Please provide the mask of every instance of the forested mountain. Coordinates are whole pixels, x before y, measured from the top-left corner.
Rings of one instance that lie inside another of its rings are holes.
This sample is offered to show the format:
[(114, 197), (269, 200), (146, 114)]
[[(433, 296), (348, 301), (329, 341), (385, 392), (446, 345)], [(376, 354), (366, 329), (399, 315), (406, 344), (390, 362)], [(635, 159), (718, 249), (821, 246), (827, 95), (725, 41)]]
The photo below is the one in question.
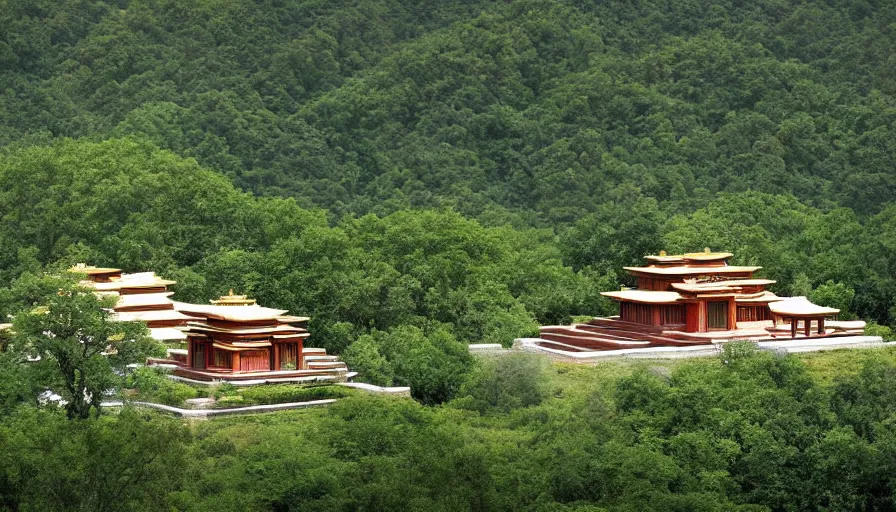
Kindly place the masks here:
[[(59, 229), (59, 220), (14, 191), (2, 213), (20, 222), (2, 242), (6, 278), (17, 276), (16, 253), (34, 248), (38, 263), (54, 262), (74, 244), (102, 253), (104, 263), (169, 271), (222, 259), (219, 250), (269, 248), (256, 238), (273, 226), (251, 233), (215, 229), (200, 195), (175, 196), (115, 171), (99, 175), (87, 173), (97, 162), (56, 160), (72, 174), (38, 177), (23, 165), (62, 154), (95, 155), (100, 152), (169, 150), (229, 179), (237, 187), (260, 196), (291, 197), (314, 218), (333, 226), (369, 212), (381, 216), (408, 209), (450, 209), (487, 226), (514, 226), (517, 239), (550, 246), (566, 266), (617, 280), (611, 272), (653, 250), (693, 250), (708, 246), (735, 252), (737, 259), (765, 264), (783, 291), (805, 293), (830, 281), (857, 290), (849, 309), (876, 322), (891, 323), (894, 213), (889, 206), (896, 191), (894, 24), (896, 8), (889, 2), (668, 1), (664, 2), (301, 2), (3, 1), (0, 18), (0, 146), (6, 147), (2, 180), (41, 191), (53, 183), (63, 190), (52, 202), (73, 220), (91, 210), (97, 219), (74, 230)], [(123, 226), (148, 223), (137, 201), (88, 205), (98, 189), (107, 190), (112, 181), (123, 195), (166, 195), (181, 215), (152, 219), (153, 229)], [(555, 310), (523, 303), (540, 322), (596, 312), (594, 300), (573, 301)], [(176, 168), (156, 165), (175, 156), (136, 157), (127, 172), (148, 172), (164, 182)], [(232, 194), (214, 175), (202, 172), (194, 186), (217, 198)], [(314, 310), (314, 301), (296, 302), (292, 296), (282, 300)], [(396, 219), (418, 223), (414, 213)]]
[[(139, 410), (70, 421), (53, 407), (38, 407), (36, 393), (58, 385), (29, 354), (8, 349), (22, 333), (0, 334), (0, 510), (706, 510), (894, 510), (896, 366), (890, 350), (865, 359), (837, 353), (808, 362), (730, 346), (718, 361), (637, 368), (552, 366), (524, 355), (474, 361), (466, 343), (503, 343), (535, 333), (538, 325), (616, 312), (600, 293), (629, 283), (620, 268), (657, 251), (726, 250), (740, 263), (763, 265), (777, 292), (802, 296), (872, 322), (870, 330), (892, 336), (896, 310), (896, 3), (876, 0), (511, 0), (507, 2), (395, 0), (0, 0), (0, 319), (15, 318), (48, 346), (56, 343), (36, 305), (81, 300), (101, 325), (102, 306), (60, 287), (64, 268), (79, 262), (155, 272), (178, 281), (176, 299), (204, 302), (233, 288), (265, 305), (311, 316), (310, 343), (338, 354), (369, 383), (410, 386), (417, 402), (353, 396), (328, 409), (189, 426)], [(125, 349), (114, 367), (100, 356), (111, 382), (124, 381)], [(156, 392), (176, 394), (176, 385), (157, 375)]]
[(816, 207), (847, 206), (862, 214), (876, 214), (896, 192), (892, 128), (896, 87), (893, 28), (896, 10), (890, 2), (669, 1), (665, 2), (404, 2), (375, 0), (368, 2), (60, 2), (5, 2), (0, 19), (1, 144), (44, 142), (56, 137), (99, 137), (139, 135), (230, 177), (239, 187), (266, 195), (288, 195), (339, 213), (386, 213), (407, 207), (448, 205), (476, 217), (508, 209), (533, 224), (570, 223), (618, 194), (642, 193), (682, 210), (703, 204), (719, 191), (789, 193)]

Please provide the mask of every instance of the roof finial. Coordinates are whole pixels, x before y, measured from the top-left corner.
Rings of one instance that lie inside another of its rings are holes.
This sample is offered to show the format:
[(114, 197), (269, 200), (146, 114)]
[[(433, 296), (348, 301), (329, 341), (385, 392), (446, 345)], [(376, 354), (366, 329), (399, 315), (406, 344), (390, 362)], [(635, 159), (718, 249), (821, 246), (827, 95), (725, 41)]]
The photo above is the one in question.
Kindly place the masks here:
[(709, 247), (705, 247), (704, 249), (704, 253), (709, 254), (711, 253), (711, 251)]
[(659, 256), (666, 256), (667, 254), (665, 250), (660, 250), (659, 252)]
[(225, 306), (244, 306), (255, 305), (256, 303), (255, 299), (250, 299), (245, 295), (238, 295), (234, 293), (233, 289), (230, 289), (227, 295), (222, 295), (219, 299), (210, 301), (212, 305)]

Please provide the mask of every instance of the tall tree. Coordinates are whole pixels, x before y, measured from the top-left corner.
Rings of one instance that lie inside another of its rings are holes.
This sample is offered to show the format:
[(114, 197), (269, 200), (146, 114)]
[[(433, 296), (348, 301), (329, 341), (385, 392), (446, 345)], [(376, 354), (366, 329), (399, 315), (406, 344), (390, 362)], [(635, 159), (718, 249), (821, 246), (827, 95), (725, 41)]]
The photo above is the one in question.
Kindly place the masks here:
[(45, 298), (44, 304), (16, 315), (11, 349), (37, 360), (32, 368), (40, 382), (64, 397), (67, 417), (85, 419), (94, 414), (98, 416), (103, 393), (117, 386), (126, 364), (144, 360), (146, 356), (161, 351), (161, 345), (149, 338), (144, 324), (118, 322), (109, 317), (109, 299), (100, 299), (91, 291), (79, 286), (67, 277), (45, 276), (42, 280), (57, 291)]

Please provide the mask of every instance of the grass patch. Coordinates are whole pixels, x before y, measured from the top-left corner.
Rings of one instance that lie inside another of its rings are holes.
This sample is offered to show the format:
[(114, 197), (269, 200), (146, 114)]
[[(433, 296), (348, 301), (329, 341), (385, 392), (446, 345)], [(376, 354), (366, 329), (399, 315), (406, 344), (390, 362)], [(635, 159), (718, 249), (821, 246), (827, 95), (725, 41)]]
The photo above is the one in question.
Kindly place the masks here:
[(858, 374), (864, 364), (868, 361), (874, 359), (881, 359), (890, 364), (896, 364), (896, 344), (884, 346), (880, 348), (854, 349), (844, 349), (800, 354), (795, 356), (801, 359), (806, 365), (810, 374), (822, 384), (830, 384), (836, 377), (840, 377)]
[(318, 400), (343, 398), (355, 395), (357, 391), (348, 387), (332, 385), (316, 385), (312, 386), (291, 384), (270, 384), (238, 389), (219, 396), (216, 407), (224, 408), (297, 402), (304, 402)]
[(132, 399), (157, 403), (173, 406), (182, 406), (187, 399), (203, 397), (207, 396), (207, 391), (187, 384), (169, 379), (165, 373), (158, 368), (144, 367), (135, 369), (133, 373), (127, 377), (126, 387), (134, 390), (137, 394), (131, 395)]

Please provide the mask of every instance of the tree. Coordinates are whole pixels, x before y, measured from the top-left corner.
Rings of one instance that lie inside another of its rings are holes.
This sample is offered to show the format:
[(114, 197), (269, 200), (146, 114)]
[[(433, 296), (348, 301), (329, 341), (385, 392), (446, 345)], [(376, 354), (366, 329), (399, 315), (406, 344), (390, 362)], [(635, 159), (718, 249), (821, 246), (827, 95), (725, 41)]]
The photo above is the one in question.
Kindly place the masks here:
[(461, 404), (469, 402), (472, 408), (481, 412), (492, 410), (507, 412), (520, 408), (538, 405), (547, 397), (549, 390), (549, 362), (544, 356), (522, 353), (516, 353), (504, 356), (480, 360), (461, 390), (460, 395), (468, 399)]
[(842, 283), (836, 283), (832, 280), (828, 280), (825, 284), (820, 285), (811, 292), (808, 297), (811, 301), (823, 306), (833, 307), (839, 309), (838, 318), (842, 320), (854, 320), (856, 316), (851, 310), (852, 302), (855, 296), (855, 291), (850, 287)]
[(127, 511), (184, 510), (177, 496), (185, 482), (188, 455), (187, 446), (191, 440), (190, 432), (181, 420), (165, 417), (150, 411), (125, 408), (117, 415), (106, 415), (96, 420), (72, 422), (55, 410), (22, 408), (0, 419), (0, 510), (84, 511), (107, 512)]
[(92, 414), (98, 415), (103, 394), (117, 385), (127, 364), (144, 360), (148, 355), (161, 353), (161, 346), (148, 337), (146, 328), (142, 323), (116, 322), (108, 314), (109, 301), (100, 299), (91, 291), (77, 285), (68, 277), (44, 276), (45, 282), (57, 288), (56, 293), (47, 296), (43, 305), (17, 315), (14, 322), (14, 338), (11, 344), (13, 350), (39, 358), (33, 369), (46, 386), (59, 392), (66, 402), (66, 411), (69, 418), (87, 419)]

